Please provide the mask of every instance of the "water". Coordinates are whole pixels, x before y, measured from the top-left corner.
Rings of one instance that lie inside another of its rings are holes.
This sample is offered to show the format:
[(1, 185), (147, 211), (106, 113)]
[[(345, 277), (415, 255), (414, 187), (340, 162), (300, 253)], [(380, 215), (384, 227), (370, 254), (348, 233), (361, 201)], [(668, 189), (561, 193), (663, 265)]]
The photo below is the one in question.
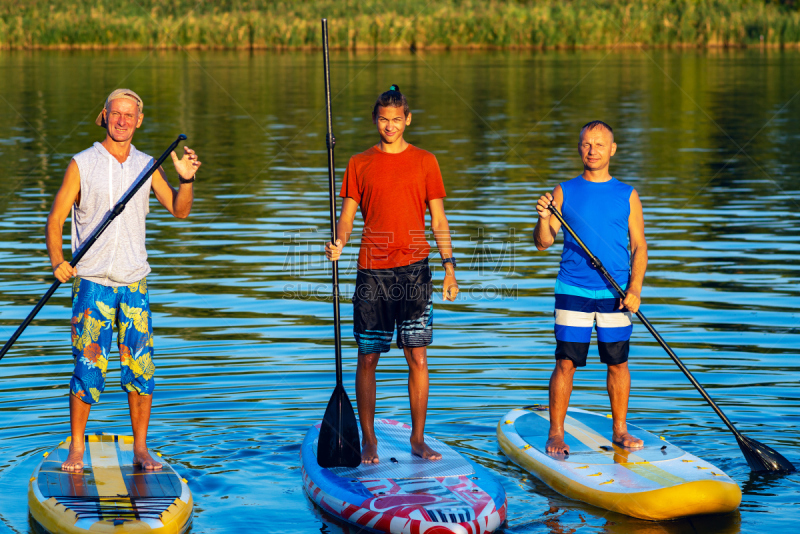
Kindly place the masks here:
[[(634, 520), (564, 499), (513, 465), (497, 449), (494, 425), (509, 408), (544, 400), (553, 358), (552, 291), (561, 243), (541, 254), (532, 244), (536, 197), (579, 172), (576, 145), (579, 126), (598, 117), (614, 125), (619, 149), (611, 170), (636, 187), (644, 203), (650, 258), (642, 309), (744, 434), (770, 445), (800, 465), (798, 386), (800, 334), (800, 230), (798, 173), (800, 55), (796, 52), (588, 51), (577, 53), (339, 53), (332, 56), (337, 167), (376, 141), (369, 114), (376, 95), (396, 82), (411, 99), (413, 121), (406, 138), (438, 155), (449, 196), (445, 204), (454, 237), (462, 295), (456, 304), (436, 301), (434, 345), (430, 348), (431, 394), (427, 431), (493, 471), (503, 481), (509, 500), (508, 532), (756, 532), (788, 530), (800, 500), (800, 476), (751, 475), (733, 437), (640, 324), (634, 329), (630, 420), (721, 467), (743, 487), (741, 510), (723, 517), (661, 523)], [(315, 508), (303, 493), (297, 453), (305, 433), (321, 416), (334, 384), (329, 274), (320, 252), (328, 231), (324, 109), (321, 58), (319, 53), (141, 52), (2, 52), (0, 84), (0, 339), (7, 339), (52, 281), (43, 238), (45, 219), (70, 157), (103, 136), (93, 122), (111, 88), (130, 86), (145, 99), (145, 121), (135, 140), (137, 147), (157, 156), (181, 132), (203, 160), (192, 215), (185, 222), (171, 218), (154, 199), (148, 223), (151, 298), (156, 327), (157, 389), (149, 441), (188, 479), (196, 500), (194, 533), (260, 530), (279, 532), (348, 531)], [(68, 434), (69, 288), (54, 297), (0, 365), (0, 532), (29, 533), (26, 498), (27, 480), (40, 457)], [(396, 347), (379, 366), (378, 415), (409, 421), (405, 363)], [(88, 431), (130, 432), (125, 399), (118, 386), (118, 363), (112, 359), (106, 393), (92, 412)], [(589, 366), (578, 373), (572, 406), (608, 412), (604, 370), (593, 347)], [(351, 335), (351, 305), (343, 303), (346, 382), (352, 397), (355, 348)], [(352, 291), (357, 246), (350, 244), (342, 268), (343, 293)]]

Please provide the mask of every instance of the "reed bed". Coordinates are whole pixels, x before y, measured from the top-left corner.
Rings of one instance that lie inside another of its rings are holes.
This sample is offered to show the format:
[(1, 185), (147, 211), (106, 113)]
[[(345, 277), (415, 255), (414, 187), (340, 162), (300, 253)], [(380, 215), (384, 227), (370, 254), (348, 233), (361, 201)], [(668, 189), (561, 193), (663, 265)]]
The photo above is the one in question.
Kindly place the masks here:
[(315, 0), (293, 1), (255, 0), (62, 0), (58, 2), (0, 0), (0, 48), (49, 48), (118, 47), (169, 48), (180, 47), (300, 49), (320, 46), (320, 17), (330, 19), (330, 41), (333, 48), (393, 48), (402, 49), (538, 47), (551, 48), (630, 46), (793, 46), (800, 43), (800, 1), (730, 0), (505, 0)]

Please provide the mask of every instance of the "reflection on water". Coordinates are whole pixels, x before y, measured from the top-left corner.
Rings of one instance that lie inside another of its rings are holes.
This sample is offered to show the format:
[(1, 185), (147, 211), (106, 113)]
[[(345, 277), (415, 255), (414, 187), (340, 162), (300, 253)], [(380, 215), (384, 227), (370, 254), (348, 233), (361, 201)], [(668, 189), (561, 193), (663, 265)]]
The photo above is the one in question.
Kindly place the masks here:
[[(632, 421), (721, 467), (741, 484), (745, 496), (738, 514), (658, 524), (635, 520), (566, 500), (508, 462), (494, 441), (496, 420), (510, 408), (544, 400), (552, 361), (552, 291), (560, 247), (538, 254), (530, 239), (538, 194), (577, 174), (576, 133), (586, 121), (600, 117), (614, 126), (618, 145), (614, 175), (635, 185), (643, 200), (651, 256), (642, 309), (741, 430), (799, 463), (797, 354), (800, 343), (800, 219), (797, 157), (800, 53), (588, 51), (577, 53), (336, 54), (331, 60), (338, 167), (375, 141), (369, 115), (375, 96), (395, 82), (409, 95), (414, 116), (408, 139), (437, 154), (449, 194), (445, 205), (454, 234), (462, 296), (457, 303), (436, 305), (436, 335), (430, 354), (432, 390), (427, 431), (500, 476), (509, 496), (508, 532), (750, 532), (786, 529), (800, 500), (799, 477), (752, 476), (733, 438), (641, 325), (634, 330)], [(228, 532), (266, 523), (273, 532), (347, 531), (312, 506), (301, 490), (298, 453), (306, 429), (320, 418), (334, 383), (329, 275), (320, 252), (328, 231), (321, 61), (317, 53), (81, 52), (1, 53), (0, 158), (4, 172), (0, 185), (0, 338), (7, 339), (51, 282), (43, 235), (46, 214), (71, 156), (102, 137), (93, 120), (111, 88), (128, 85), (145, 98), (145, 121), (134, 144), (156, 156), (181, 131), (203, 160), (194, 211), (188, 221), (173, 220), (155, 201), (148, 223), (151, 299), (155, 317), (158, 384), (150, 440), (189, 482), (197, 504), (193, 532)], [(9, 532), (28, 532), (25, 485), (40, 456), (68, 433), (67, 385), (70, 372), (68, 288), (62, 288), (0, 365), (0, 520)], [(396, 348), (380, 362), (378, 414), (408, 421), (405, 362)], [(113, 360), (107, 390), (92, 414), (89, 431), (129, 432), (127, 409)], [(578, 375), (573, 406), (607, 411), (604, 371), (595, 357)], [(351, 392), (355, 358), (349, 302), (343, 302), (346, 380)], [(350, 244), (342, 270), (344, 294), (352, 290), (357, 247)]]

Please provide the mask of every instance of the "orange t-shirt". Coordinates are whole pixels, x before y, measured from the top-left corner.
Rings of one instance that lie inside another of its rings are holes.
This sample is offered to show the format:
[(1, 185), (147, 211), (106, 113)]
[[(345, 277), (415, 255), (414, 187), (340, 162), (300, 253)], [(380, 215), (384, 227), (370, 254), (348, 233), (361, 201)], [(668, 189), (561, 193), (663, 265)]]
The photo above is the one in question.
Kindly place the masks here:
[(438, 163), (434, 155), (410, 144), (404, 151), (398, 154), (385, 153), (375, 146), (351, 158), (344, 176), (340, 197), (354, 199), (360, 206), (364, 224), (358, 263), (358, 269), (384, 269), (409, 265), (426, 258), (431, 250), (425, 235), (425, 215), (429, 201), (445, 197), (446, 193)]

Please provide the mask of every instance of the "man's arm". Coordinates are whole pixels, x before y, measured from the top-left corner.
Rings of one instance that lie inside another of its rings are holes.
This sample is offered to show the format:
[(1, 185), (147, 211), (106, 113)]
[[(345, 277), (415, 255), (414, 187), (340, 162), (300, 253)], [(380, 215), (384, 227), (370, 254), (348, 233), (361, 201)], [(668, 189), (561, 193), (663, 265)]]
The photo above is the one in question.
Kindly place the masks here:
[(80, 194), (80, 175), (77, 163), (71, 160), (66, 171), (62, 184), (55, 198), (48, 217), (46, 227), (46, 244), (52, 268), (57, 279), (63, 283), (77, 275), (77, 271), (63, 257), (63, 227), (67, 217)]
[(624, 300), (620, 304), (620, 309), (626, 308), (633, 313), (637, 312), (641, 302), (641, 293), (648, 260), (647, 247), (644, 230), (643, 209), (638, 193), (634, 190), (630, 197), (630, 212), (628, 224), (631, 253), (631, 273)]
[[(157, 172), (153, 174), (151, 185), (157, 199), (175, 218), (185, 219), (190, 213), (193, 202), (193, 183), (185, 183), (181, 182), (177, 191), (168, 182), (163, 168), (159, 168)], [(192, 180), (201, 164), (198, 160), (195, 152), (187, 147), (184, 147), (184, 156), (180, 161), (174, 151), (171, 154), (175, 168), (181, 180)]]
[[(450, 258), (453, 254), (449, 225), (444, 211), (443, 198), (430, 200), (429, 204), (429, 208), (431, 216), (431, 225), (436, 243), (442, 259)], [(455, 269), (452, 263), (448, 263), (444, 265), (445, 271), (445, 277), (443, 283), (443, 300), (447, 300), (454, 301), (459, 291), (455, 276)]]
[(555, 242), (555, 238), (561, 226), (560, 221), (552, 215), (551, 211), (548, 209), (551, 204), (560, 209), (563, 203), (563, 194), (561, 186), (559, 185), (554, 188), (552, 194), (547, 193), (540, 198), (536, 207), (538, 214), (538, 221), (533, 233), (534, 241), (538, 250), (542, 251), (548, 248)]
[(336, 261), (340, 258), (344, 246), (348, 241), (353, 229), (353, 225), (358, 205), (356, 201), (349, 197), (345, 197), (343, 203), (339, 219), (336, 228), (337, 241), (335, 246), (331, 242), (327, 242), (325, 246), (325, 253), (328, 260)]

